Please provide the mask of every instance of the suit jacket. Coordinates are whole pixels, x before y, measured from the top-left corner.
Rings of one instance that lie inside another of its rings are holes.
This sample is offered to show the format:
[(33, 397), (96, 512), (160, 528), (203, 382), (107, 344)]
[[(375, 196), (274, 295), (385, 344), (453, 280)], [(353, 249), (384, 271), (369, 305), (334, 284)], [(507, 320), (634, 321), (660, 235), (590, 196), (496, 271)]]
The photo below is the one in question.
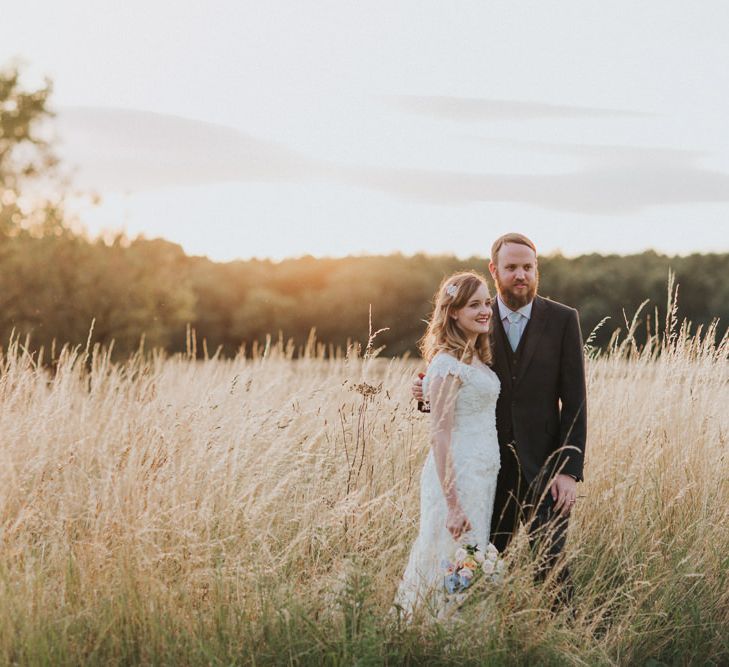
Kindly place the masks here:
[(550, 477), (558, 471), (583, 479), (583, 466), (586, 438), (586, 388), (582, 339), (577, 310), (537, 295), (533, 303), (531, 315), (516, 351), (512, 351), (504, 330), (498, 307), (498, 301), (494, 299), (493, 354), (493, 368), (502, 383), (496, 409), (497, 428), (500, 447), (505, 448), (513, 443), (524, 476), (530, 484), (540, 473)]

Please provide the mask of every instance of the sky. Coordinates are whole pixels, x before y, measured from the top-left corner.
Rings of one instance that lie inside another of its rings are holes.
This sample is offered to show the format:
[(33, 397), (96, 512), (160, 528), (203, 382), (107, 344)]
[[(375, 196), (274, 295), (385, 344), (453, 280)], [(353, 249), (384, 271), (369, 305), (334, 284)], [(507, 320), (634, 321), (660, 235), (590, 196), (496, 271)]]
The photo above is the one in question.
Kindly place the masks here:
[(486, 256), (494, 237), (511, 230), (528, 234), (542, 253), (632, 253), (651, 248), (669, 254), (729, 252), (729, 4), (722, 0), (684, 0), (519, 2), (294, 0), (220, 0), (203, 3), (186, 1), (28, 0), (3, 8), (0, 24), (0, 66), (20, 58), (29, 85), (46, 75), (53, 79), (56, 149), (78, 190), (99, 193), (102, 204), (74, 203), (91, 234), (117, 230), (177, 241), (189, 253), (224, 261), (238, 258), (429, 252)]

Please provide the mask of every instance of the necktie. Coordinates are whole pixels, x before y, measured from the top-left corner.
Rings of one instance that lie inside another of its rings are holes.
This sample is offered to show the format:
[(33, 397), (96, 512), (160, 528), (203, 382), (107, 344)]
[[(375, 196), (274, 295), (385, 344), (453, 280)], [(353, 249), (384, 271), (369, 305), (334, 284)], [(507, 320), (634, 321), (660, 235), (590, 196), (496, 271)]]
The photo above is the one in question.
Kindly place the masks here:
[(510, 324), (508, 334), (508, 339), (513, 351), (515, 351), (519, 343), (520, 337), (520, 328), (519, 324), (523, 315), (518, 312), (512, 312), (507, 315)]

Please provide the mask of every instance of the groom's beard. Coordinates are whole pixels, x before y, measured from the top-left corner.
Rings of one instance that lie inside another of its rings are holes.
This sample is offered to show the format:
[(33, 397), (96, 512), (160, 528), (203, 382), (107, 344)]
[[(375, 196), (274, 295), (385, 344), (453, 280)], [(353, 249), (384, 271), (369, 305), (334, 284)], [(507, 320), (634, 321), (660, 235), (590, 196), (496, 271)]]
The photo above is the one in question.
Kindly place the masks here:
[(513, 311), (515, 311), (533, 301), (536, 295), (539, 281), (539, 274), (537, 270), (534, 281), (531, 282), (527, 280), (521, 281), (519, 283), (527, 285), (527, 289), (523, 291), (518, 291), (514, 289), (515, 282), (507, 284), (501, 281), (498, 271), (495, 276), (495, 281), (498, 293), (505, 305)]

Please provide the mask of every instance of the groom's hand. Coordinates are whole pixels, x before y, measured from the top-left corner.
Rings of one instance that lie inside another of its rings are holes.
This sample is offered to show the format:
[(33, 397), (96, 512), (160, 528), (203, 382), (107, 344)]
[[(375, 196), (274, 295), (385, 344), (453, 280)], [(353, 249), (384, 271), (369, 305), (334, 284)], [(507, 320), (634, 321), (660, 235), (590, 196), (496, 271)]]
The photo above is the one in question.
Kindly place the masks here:
[(424, 375), (423, 373), (419, 373), (417, 378), (414, 381), (411, 389), (412, 393), (414, 399), (418, 401), (423, 401), (423, 397), (422, 386)]
[(574, 505), (576, 498), (576, 488), (577, 482), (572, 476), (565, 474), (558, 474), (551, 485), (550, 492), (554, 501), (554, 511), (559, 513), (563, 516), (568, 516)]

